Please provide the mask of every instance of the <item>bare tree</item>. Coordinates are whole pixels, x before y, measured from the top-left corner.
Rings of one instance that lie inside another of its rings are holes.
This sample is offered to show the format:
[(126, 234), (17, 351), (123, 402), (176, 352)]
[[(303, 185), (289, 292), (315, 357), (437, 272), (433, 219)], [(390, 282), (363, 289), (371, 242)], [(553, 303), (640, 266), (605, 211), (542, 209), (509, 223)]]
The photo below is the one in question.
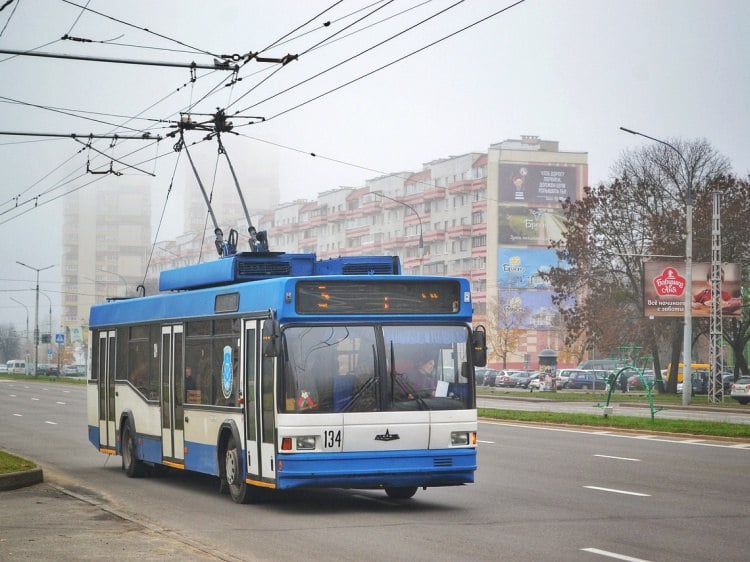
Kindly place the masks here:
[[(565, 234), (563, 239), (551, 242), (565, 266), (551, 269), (549, 278), (555, 293), (554, 301), (560, 310), (567, 327), (566, 345), (580, 340), (603, 354), (613, 355), (619, 345), (638, 345), (654, 358), (654, 368), (658, 376), (660, 368), (660, 350), (665, 343), (664, 334), (670, 333), (672, 369), (677, 370), (681, 325), (678, 319), (662, 318), (651, 320), (644, 317), (643, 300), (643, 263), (651, 259), (680, 259), (684, 254), (685, 219), (684, 213), (688, 182), (692, 185), (695, 202), (694, 231), (697, 235), (693, 258), (697, 261), (710, 261), (710, 234), (711, 190), (718, 189), (731, 194), (732, 204), (744, 209), (745, 219), (731, 218), (735, 212), (721, 218), (730, 231), (735, 220), (749, 221), (748, 197), (741, 186), (747, 184), (728, 177), (730, 163), (704, 140), (689, 142), (669, 140), (685, 158), (687, 166), (673, 149), (659, 144), (625, 152), (613, 167), (614, 179), (609, 183), (586, 189), (582, 200), (564, 202)], [(732, 241), (738, 249), (726, 255), (745, 256), (741, 263), (748, 263), (747, 254), (750, 236)], [(670, 385), (676, 385), (676, 376), (671, 376)]]
[(497, 311), (497, 315), (488, 315), (488, 346), (490, 350), (490, 358), (501, 361), (503, 370), (506, 368), (508, 355), (518, 351), (520, 340), (531, 312), (522, 304), (520, 297), (510, 295), (490, 300), (487, 309)]

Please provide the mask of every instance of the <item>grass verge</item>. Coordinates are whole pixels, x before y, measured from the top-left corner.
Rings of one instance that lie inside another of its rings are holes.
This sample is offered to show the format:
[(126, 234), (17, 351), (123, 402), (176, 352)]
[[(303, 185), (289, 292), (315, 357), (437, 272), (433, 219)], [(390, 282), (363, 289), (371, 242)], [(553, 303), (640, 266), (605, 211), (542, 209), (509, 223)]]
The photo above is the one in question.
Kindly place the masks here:
[(4, 474), (32, 469), (37, 467), (34, 463), (6, 452), (0, 450), (0, 474)]
[(14, 374), (2, 373), (0, 375), (0, 379), (45, 382), (53, 382), (77, 384), (86, 384), (86, 377), (49, 376), (45, 375), (33, 376), (20, 374)]
[(746, 439), (750, 439), (750, 425), (716, 422), (668, 419), (655, 419), (617, 415), (606, 417), (602, 415), (552, 412), (536, 412), (479, 408), (478, 413), (480, 417), (494, 419), (525, 422), (548, 423), (619, 429), (641, 430), (692, 435)]

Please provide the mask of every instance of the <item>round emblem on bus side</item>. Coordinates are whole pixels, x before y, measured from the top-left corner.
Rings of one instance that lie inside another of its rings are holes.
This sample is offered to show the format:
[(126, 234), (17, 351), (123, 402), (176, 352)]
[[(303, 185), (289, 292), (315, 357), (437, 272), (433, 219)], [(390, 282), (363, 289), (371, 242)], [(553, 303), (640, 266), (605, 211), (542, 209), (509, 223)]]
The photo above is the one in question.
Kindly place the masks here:
[(222, 392), (225, 399), (227, 399), (231, 396), (233, 384), (232, 359), (232, 348), (226, 345), (223, 349), (222, 381)]

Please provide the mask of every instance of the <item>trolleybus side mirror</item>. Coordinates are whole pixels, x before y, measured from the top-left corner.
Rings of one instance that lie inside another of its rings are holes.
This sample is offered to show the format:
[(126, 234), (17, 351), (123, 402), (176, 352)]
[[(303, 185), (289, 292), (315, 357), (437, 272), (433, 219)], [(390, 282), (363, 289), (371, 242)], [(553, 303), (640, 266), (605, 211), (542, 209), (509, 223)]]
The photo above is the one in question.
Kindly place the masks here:
[(273, 313), (271, 317), (265, 320), (262, 331), (262, 351), (264, 356), (269, 357), (275, 357), (280, 355), (281, 344), (280, 331), (280, 324)]
[(480, 325), (473, 330), (472, 337), (472, 356), (474, 367), (485, 367), (487, 360), (486, 329)]

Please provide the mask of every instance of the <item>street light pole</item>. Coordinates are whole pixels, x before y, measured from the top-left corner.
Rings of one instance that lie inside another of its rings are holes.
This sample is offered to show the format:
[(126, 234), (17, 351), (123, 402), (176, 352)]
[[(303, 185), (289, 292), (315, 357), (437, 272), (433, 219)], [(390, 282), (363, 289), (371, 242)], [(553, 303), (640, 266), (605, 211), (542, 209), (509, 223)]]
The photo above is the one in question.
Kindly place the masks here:
[(414, 207), (406, 203), (393, 198), (386, 195), (381, 192), (383, 191), (373, 191), (372, 193), (379, 196), (395, 202), (404, 206), (412, 210), (416, 216), (419, 223), (420, 233), (418, 245), (420, 264), (419, 272), (420, 276), (423, 272), (423, 258), (424, 248), (423, 233), (422, 222), (421, 218), (419, 214)]
[(39, 334), (39, 272), (55, 267), (52, 265), (42, 268), (35, 268), (17, 260), (16, 263), (37, 272), (36, 273), (36, 299), (35, 322), (34, 342), (35, 346), (35, 350), (34, 369), (33, 373), (36, 377), (38, 365), (38, 356)]
[(682, 405), (686, 406), (690, 404), (692, 392), (692, 280), (692, 241), (693, 235), (692, 231), (693, 209), (693, 181), (691, 169), (681, 151), (670, 143), (624, 127), (619, 127), (623, 131), (635, 135), (641, 136), (666, 146), (676, 152), (684, 165), (687, 183), (686, 190), (686, 234), (685, 267), (686, 288), (685, 292), (684, 303), (683, 362), (683, 376)]
[(123, 284), (124, 288), (124, 297), (127, 297), (128, 287), (128, 282), (124, 277), (119, 274), (109, 270), (102, 268), (94, 268), (98, 271), (102, 272), (118, 277)]

